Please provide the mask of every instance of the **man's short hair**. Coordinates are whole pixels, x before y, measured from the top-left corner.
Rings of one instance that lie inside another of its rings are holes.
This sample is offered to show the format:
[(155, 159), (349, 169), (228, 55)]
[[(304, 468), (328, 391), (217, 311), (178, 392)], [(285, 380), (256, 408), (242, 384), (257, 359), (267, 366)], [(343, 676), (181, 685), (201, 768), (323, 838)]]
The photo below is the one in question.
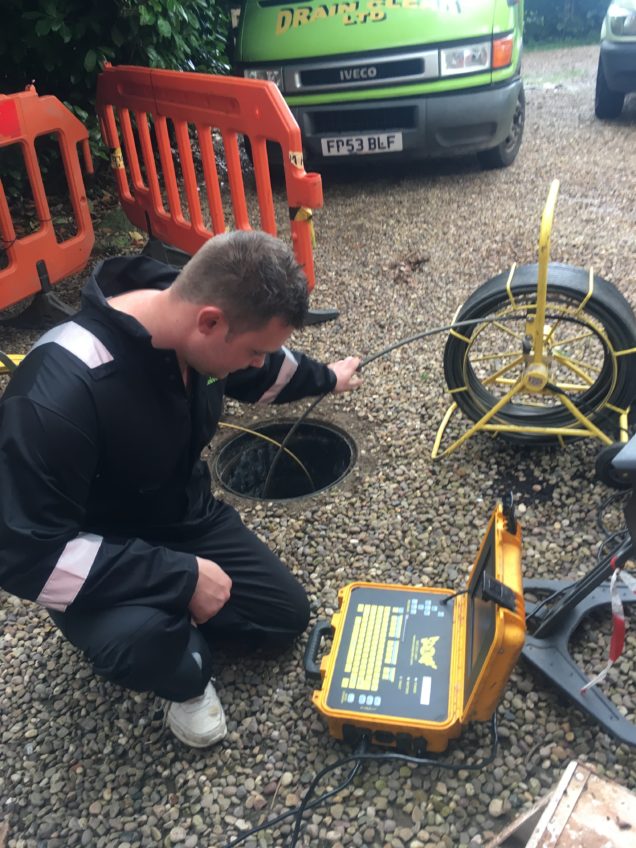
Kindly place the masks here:
[(232, 332), (244, 332), (259, 329), (275, 317), (291, 328), (301, 328), (304, 324), (308, 308), (308, 295), (307, 280), (292, 251), (280, 240), (260, 231), (239, 230), (211, 237), (185, 265), (172, 285), (175, 294), (190, 302), (203, 305), (214, 305), (222, 309)]

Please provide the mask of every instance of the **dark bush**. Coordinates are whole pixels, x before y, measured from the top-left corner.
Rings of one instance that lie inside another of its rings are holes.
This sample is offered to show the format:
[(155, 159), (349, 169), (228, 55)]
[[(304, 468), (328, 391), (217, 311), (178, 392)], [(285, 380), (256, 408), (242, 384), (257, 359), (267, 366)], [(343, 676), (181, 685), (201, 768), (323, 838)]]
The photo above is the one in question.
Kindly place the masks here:
[(5, 93), (18, 92), (33, 81), (39, 94), (54, 94), (72, 108), (82, 120), (95, 127), (94, 101), (97, 76), (104, 62), (212, 72), (227, 72), (226, 47), (229, 15), (225, 6), (210, 0), (148, 0), (138, 3), (133, 0), (3, 0), (3, 25), (0, 29), (0, 90)]
[[(3, 0), (3, 25), (0, 29), (0, 92), (11, 93), (22, 91), (28, 83), (34, 83), (39, 94), (53, 94), (65, 103), (89, 129), (93, 153), (98, 161), (106, 157), (101, 141), (95, 107), (96, 81), (104, 62), (219, 73), (227, 72), (226, 46), (229, 27), (229, 7), (221, 0), (147, 0), (139, 3), (134, 0)], [(12, 167), (6, 156), (1, 161), (6, 192), (18, 196), (22, 190), (24, 175), (19, 168)], [(54, 160), (44, 153), (39, 166), (45, 174)]]
[(602, 22), (610, 0), (525, 0), (525, 16), (524, 37), (527, 43), (535, 43), (555, 41), (581, 41), (598, 39)]

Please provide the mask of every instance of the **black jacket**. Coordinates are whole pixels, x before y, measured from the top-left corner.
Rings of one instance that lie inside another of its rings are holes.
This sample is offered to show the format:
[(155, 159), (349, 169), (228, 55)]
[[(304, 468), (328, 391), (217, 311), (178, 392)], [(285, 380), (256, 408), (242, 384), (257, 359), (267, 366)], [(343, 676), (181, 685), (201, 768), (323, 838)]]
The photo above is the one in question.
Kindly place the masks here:
[(175, 269), (145, 257), (109, 259), (100, 265), (84, 287), (81, 312), (44, 335), (16, 370), (0, 403), (0, 585), (8, 591), (56, 610), (104, 607), (138, 601), (166, 609), (186, 608), (198, 579), (195, 557), (171, 549), (168, 544), (211, 513), (210, 471), (199, 456), (217, 428), (225, 394), (242, 401), (285, 402), (334, 389), (335, 373), (304, 355), (283, 349), (267, 357), (263, 368), (249, 368), (218, 381), (195, 373), (186, 393), (174, 351), (153, 348), (149, 334), (134, 318), (111, 308), (105, 298), (137, 288), (166, 288), (177, 274)]

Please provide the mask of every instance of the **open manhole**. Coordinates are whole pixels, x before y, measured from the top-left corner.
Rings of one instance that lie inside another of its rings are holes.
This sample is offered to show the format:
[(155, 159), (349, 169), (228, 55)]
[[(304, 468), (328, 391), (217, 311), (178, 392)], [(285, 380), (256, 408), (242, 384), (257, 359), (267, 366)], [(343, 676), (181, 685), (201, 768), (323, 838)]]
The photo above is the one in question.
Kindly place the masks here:
[(279, 500), (298, 498), (318, 493), (338, 483), (353, 467), (356, 457), (356, 444), (343, 430), (333, 425), (307, 420), (297, 427), (278, 459), (271, 475), (270, 469), (279, 448), (264, 437), (280, 444), (294, 425), (294, 421), (280, 421), (250, 427), (258, 436), (245, 432), (226, 442), (219, 452), (214, 465), (216, 475), (223, 487), (234, 494), (256, 499)]

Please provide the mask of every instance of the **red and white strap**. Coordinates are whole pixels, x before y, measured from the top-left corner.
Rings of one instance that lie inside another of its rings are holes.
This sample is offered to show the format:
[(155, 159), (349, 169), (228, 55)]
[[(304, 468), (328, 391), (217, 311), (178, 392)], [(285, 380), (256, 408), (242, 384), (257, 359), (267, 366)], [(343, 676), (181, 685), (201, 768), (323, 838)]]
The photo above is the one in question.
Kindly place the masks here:
[(620, 594), (620, 588), (617, 584), (619, 579), (636, 595), (636, 578), (613, 565), (614, 569), (610, 583), (610, 594), (612, 617), (612, 632), (609, 649), (609, 657), (606, 666), (581, 689), (581, 694), (604, 680), (612, 666), (623, 652), (626, 626), (623, 606)]

